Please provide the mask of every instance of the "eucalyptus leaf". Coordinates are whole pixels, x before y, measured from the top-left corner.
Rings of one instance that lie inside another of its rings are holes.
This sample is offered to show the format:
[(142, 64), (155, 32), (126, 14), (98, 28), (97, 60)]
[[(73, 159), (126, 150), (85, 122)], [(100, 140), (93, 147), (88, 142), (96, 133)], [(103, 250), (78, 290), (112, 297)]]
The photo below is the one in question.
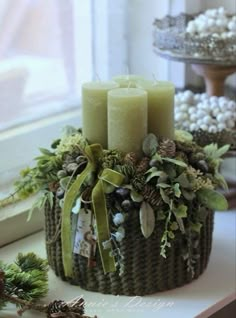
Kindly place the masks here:
[(130, 194), (132, 201), (137, 202), (142, 202), (143, 200), (143, 196), (137, 192), (133, 190), (131, 190)]
[(162, 171), (160, 171), (156, 170), (152, 172), (147, 176), (146, 181), (146, 183), (150, 181), (152, 178), (157, 177), (158, 177), (162, 176), (164, 172)]
[(228, 203), (225, 197), (220, 193), (214, 190), (213, 190), (206, 188), (202, 188), (196, 192), (197, 197), (200, 202), (208, 208), (213, 210), (224, 211), (228, 209)]
[(60, 187), (64, 190), (66, 190), (68, 187), (68, 185), (70, 181), (71, 177), (69, 176), (67, 176), (63, 178), (59, 181)]
[(140, 220), (141, 230), (144, 237), (147, 238), (153, 233), (155, 226), (155, 217), (154, 212), (152, 208), (148, 203), (144, 201), (141, 206), (139, 214), (140, 218)]
[(170, 204), (170, 200), (168, 196), (162, 188), (160, 188), (160, 192), (162, 199), (165, 203)]
[(191, 185), (189, 181), (186, 173), (184, 172), (180, 174), (175, 180), (175, 181), (179, 183), (181, 187), (186, 188), (191, 188)]
[(158, 144), (157, 139), (155, 135), (151, 133), (147, 135), (143, 142), (142, 148), (145, 155), (151, 157), (156, 153)]
[(169, 162), (182, 167), (186, 168), (187, 166), (187, 164), (183, 161), (171, 158), (165, 157), (161, 159), (168, 162)]

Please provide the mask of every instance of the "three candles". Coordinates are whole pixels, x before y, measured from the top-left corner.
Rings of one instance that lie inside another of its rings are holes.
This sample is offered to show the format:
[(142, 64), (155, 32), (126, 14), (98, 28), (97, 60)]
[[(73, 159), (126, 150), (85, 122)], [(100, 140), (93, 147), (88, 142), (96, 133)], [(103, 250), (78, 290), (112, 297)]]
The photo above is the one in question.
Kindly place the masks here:
[(113, 149), (117, 149), (123, 152), (134, 152), (141, 155), (142, 141), (148, 133), (153, 133), (158, 136), (162, 136), (173, 139), (174, 135), (174, 85), (169, 82), (158, 82), (146, 81), (140, 77), (136, 76), (132, 76), (132, 83), (125, 82), (125, 75), (120, 89), (119, 77), (117, 82), (97, 82), (85, 83), (82, 87), (83, 128), (83, 133), (90, 143), (100, 143), (104, 148)]

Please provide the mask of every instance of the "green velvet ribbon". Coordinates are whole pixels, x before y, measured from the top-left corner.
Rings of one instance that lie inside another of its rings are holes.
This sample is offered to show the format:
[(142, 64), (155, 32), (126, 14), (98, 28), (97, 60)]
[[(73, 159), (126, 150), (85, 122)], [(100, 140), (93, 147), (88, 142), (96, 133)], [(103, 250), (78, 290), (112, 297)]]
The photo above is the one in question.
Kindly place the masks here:
[[(75, 202), (80, 192), (81, 187), (87, 176), (93, 172), (96, 172), (98, 159), (102, 154), (102, 147), (98, 143), (85, 147), (85, 153), (88, 160), (88, 164), (84, 170), (77, 178), (66, 193), (62, 210), (61, 238), (62, 246), (62, 258), (65, 275), (67, 277), (73, 277), (72, 256), (73, 249), (71, 237), (72, 233), (71, 220), (71, 212)], [(110, 256), (111, 249), (103, 250), (102, 242), (108, 240), (110, 236), (109, 224), (106, 206), (105, 193), (104, 194), (103, 182), (106, 182), (116, 187), (122, 184), (124, 177), (123, 175), (115, 171), (106, 168), (99, 174), (97, 182), (92, 192), (92, 200), (93, 210), (96, 219), (98, 239), (98, 244), (103, 267), (105, 273), (115, 271), (115, 263), (114, 258)]]
[(92, 197), (93, 211), (95, 215), (97, 227), (97, 233), (98, 245), (103, 268), (105, 274), (109, 272), (113, 272), (116, 270), (114, 257), (110, 255), (111, 249), (104, 249), (102, 243), (110, 239), (109, 221), (107, 212), (105, 195), (103, 186), (103, 182), (106, 182), (114, 186), (118, 186), (122, 184), (124, 177), (123, 175), (113, 170), (107, 168), (103, 170), (103, 171), (99, 177), (99, 179), (92, 192)]

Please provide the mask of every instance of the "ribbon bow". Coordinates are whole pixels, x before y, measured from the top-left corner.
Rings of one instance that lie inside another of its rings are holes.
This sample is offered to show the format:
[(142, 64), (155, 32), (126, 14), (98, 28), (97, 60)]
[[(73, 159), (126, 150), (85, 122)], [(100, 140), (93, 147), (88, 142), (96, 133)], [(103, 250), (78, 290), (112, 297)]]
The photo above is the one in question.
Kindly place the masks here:
[[(66, 277), (73, 277), (72, 258), (71, 223), (71, 213), (74, 203), (78, 196), (80, 189), (86, 178), (91, 172), (96, 172), (98, 159), (102, 154), (102, 148), (100, 144), (93, 144), (85, 148), (85, 152), (88, 159), (88, 164), (84, 170), (77, 178), (66, 193), (64, 203), (62, 210), (61, 238), (62, 246), (62, 256), (64, 271)], [(107, 168), (99, 173), (97, 182), (92, 191), (92, 204), (97, 226), (98, 245), (103, 267), (104, 273), (115, 271), (115, 264), (114, 257), (110, 255), (111, 249), (104, 249), (102, 245), (103, 241), (109, 240), (110, 236), (109, 223), (106, 205), (106, 202), (104, 190), (104, 182), (106, 182), (117, 187), (121, 185), (124, 179), (123, 175), (113, 170)]]

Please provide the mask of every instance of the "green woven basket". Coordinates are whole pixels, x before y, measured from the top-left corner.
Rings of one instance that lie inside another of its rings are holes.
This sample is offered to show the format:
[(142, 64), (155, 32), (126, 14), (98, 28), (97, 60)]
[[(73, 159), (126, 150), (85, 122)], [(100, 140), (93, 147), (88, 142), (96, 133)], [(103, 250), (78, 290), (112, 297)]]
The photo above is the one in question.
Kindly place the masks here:
[[(197, 278), (205, 269), (208, 263), (212, 244), (213, 222), (214, 214), (210, 209), (201, 229), (198, 246), (194, 246), (194, 237), (191, 243), (192, 248), (198, 257), (195, 258), (194, 265), (194, 277), (189, 270), (183, 256), (183, 250), (186, 245), (185, 239), (183, 235), (177, 234), (171, 246), (168, 250), (166, 259), (160, 256), (160, 243), (162, 232), (159, 228), (160, 224), (156, 225), (155, 229), (151, 236), (147, 239), (141, 234), (138, 210), (134, 210), (129, 216), (124, 225), (127, 238), (120, 243), (120, 249), (124, 258), (124, 273), (120, 276), (118, 272), (104, 274), (99, 253), (96, 253), (96, 267), (88, 268), (88, 259), (77, 254), (72, 254), (73, 266), (73, 278), (68, 281), (87, 290), (116, 295), (143, 295), (150, 294), (175, 288), (186, 284)], [(62, 254), (61, 236), (55, 234), (60, 232), (61, 209), (55, 198), (53, 210), (47, 205), (45, 210), (46, 224), (46, 241), (48, 260), (50, 265), (57, 275), (64, 280), (68, 280), (65, 276), (63, 267)]]

